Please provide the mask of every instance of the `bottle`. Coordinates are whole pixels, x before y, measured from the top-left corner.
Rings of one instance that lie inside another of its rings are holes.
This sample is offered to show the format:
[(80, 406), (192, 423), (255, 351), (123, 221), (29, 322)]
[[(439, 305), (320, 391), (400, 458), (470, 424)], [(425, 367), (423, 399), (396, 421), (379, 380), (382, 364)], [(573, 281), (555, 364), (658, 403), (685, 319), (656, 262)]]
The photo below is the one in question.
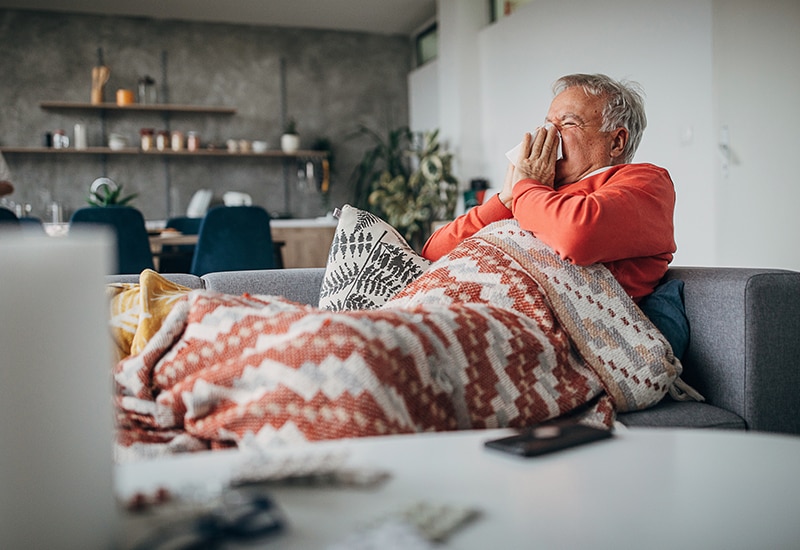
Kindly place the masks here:
[(87, 132), (85, 124), (79, 123), (74, 124), (74, 147), (79, 150), (83, 150), (87, 148)]

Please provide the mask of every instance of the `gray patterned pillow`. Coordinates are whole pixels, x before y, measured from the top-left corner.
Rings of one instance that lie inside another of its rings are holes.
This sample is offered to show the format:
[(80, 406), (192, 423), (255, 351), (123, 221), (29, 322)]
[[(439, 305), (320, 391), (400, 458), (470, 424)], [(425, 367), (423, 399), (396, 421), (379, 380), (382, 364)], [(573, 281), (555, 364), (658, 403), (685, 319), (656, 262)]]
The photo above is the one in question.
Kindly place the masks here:
[(403, 288), (422, 274), (431, 262), (417, 254), (394, 228), (374, 214), (344, 204), (330, 250), (324, 278), (320, 294), (319, 307), (336, 311), (362, 309), (374, 309), (383, 305)]

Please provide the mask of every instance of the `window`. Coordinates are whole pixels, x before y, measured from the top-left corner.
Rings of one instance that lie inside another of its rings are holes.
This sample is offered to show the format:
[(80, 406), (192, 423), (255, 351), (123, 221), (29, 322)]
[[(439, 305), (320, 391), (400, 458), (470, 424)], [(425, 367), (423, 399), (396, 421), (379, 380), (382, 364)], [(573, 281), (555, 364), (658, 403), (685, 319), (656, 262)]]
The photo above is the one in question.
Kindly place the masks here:
[(421, 66), (428, 62), (437, 58), (438, 52), (438, 28), (435, 22), (427, 27), (418, 34), (415, 39), (416, 61), (417, 66)]

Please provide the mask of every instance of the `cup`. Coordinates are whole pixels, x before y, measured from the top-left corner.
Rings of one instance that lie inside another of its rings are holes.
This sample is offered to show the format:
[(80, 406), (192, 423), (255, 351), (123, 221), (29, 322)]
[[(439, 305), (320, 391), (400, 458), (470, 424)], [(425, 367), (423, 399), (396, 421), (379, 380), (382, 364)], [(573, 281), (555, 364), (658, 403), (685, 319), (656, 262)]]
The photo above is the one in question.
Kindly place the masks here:
[(135, 100), (133, 91), (129, 89), (118, 89), (116, 93), (116, 101), (118, 106), (124, 106), (133, 104)]

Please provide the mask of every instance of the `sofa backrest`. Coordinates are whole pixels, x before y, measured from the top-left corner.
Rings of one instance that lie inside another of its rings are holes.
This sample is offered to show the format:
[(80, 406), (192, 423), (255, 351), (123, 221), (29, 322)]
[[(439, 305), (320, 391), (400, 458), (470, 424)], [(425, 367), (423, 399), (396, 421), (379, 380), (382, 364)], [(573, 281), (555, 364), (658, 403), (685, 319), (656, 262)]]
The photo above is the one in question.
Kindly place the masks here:
[(228, 294), (240, 295), (244, 293), (282, 296), (290, 300), (300, 303), (317, 306), (319, 302), (319, 295), (325, 271), (325, 268), (292, 268), (252, 271), (240, 271), (211, 273), (201, 276), (206, 288)]
[[(244, 293), (281, 296), (296, 302), (316, 306), (319, 302), (319, 295), (325, 271), (325, 268), (293, 268), (289, 269), (279, 269), (219, 272), (198, 276), (181, 273), (161, 274), (169, 280), (192, 289), (208, 289), (228, 294), (239, 295)], [(139, 283), (139, 275), (111, 275), (106, 278), (107, 283)]]

